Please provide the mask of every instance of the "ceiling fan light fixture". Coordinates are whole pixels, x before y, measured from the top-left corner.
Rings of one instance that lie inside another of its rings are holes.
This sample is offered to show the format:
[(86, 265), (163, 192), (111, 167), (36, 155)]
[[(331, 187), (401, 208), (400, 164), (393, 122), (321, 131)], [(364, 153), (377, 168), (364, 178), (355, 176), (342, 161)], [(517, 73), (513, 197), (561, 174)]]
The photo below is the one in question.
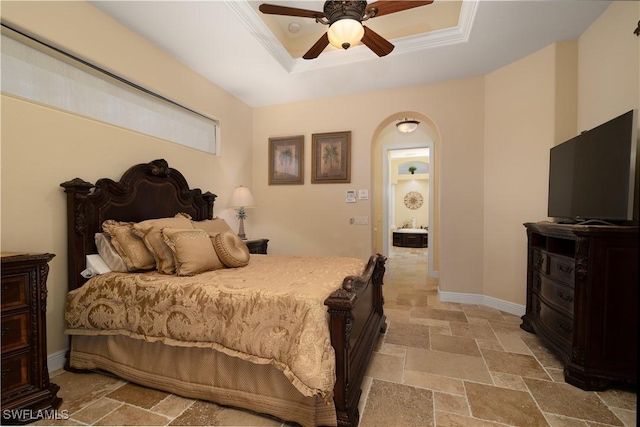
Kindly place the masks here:
[(405, 133), (409, 133), (415, 131), (420, 123), (420, 122), (414, 119), (408, 119), (406, 118), (396, 123), (396, 126), (399, 131)]
[(357, 20), (349, 18), (345, 18), (336, 21), (331, 24), (327, 32), (328, 38), (330, 43), (337, 48), (347, 49), (352, 46), (353, 46), (360, 42), (364, 35), (364, 29), (361, 23)]
[(323, 12), (281, 5), (267, 4), (261, 4), (258, 8), (260, 12), (265, 14), (307, 18), (311, 18), (323, 25), (329, 25), (328, 31), (321, 36), (316, 42), (301, 58), (307, 60), (317, 58), (329, 44), (337, 48), (347, 49), (361, 42), (378, 56), (382, 57), (391, 53), (394, 49), (394, 45), (369, 27), (363, 27), (361, 23), (377, 16), (387, 15), (431, 4), (435, 0), (380, 0), (374, 1), (370, 4), (365, 0), (328, 0), (324, 2)]

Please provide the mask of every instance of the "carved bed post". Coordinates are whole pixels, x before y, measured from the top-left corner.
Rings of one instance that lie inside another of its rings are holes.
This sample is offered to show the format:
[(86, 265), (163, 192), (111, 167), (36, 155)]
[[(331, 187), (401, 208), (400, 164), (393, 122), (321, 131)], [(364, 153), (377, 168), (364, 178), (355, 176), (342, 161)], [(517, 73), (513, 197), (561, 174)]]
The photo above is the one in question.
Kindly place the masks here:
[(347, 290), (343, 284), (343, 287), (333, 292), (325, 301), (330, 317), (330, 321), (329, 325), (332, 344), (334, 348), (336, 360), (336, 383), (334, 387), (334, 400), (337, 416), (338, 426), (357, 426), (359, 419), (357, 404), (355, 408), (349, 406), (350, 396), (349, 359), (350, 335), (353, 324), (353, 315), (351, 310), (354, 306), (357, 297), (355, 293), (351, 291), (351, 286)]
[(376, 266), (373, 273), (372, 281), (375, 286), (374, 289), (375, 293), (374, 296), (374, 309), (382, 316), (383, 320), (380, 331), (381, 333), (385, 333), (387, 326), (383, 310), (384, 302), (384, 298), (382, 290), (383, 282), (383, 278), (386, 271), (386, 267), (385, 266), (387, 258), (381, 254), (377, 254), (376, 262)]
[(74, 179), (60, 184), (67, 195), (67, 212), (72, 214), (67, 214), (68, 258), (68, 286), (69, 290), (75, 289), (83, 284), (86, 280), (80, 274), (84, 268), (85, 262), (85, 255), (94, 252), (89, 249), (94, 243), (92, 234), (88, 232), (88, 220), (90, 216), (87, 210), (91, 207), (86, 202), (88, 196), (94, 185), (79, 178)]
[(213, 219), (213, 208), (215, 200), (218, 196), (208, 191), (207, 192), (202, 194), (202, 198), (206, 201), (207, 207), (207, 219)]
[[(386, 319), (383, 312), (383, 299), (382, 288), (386, 257), (378, 254), (371, 257), (363, 275), (346, 277), (341, 288), (333, 292), (325, 301), (330, 318), (329, 323), (331, 341), (336, 357), (336, 382), (334, 388), (334, 401), (338, 425), (342, 427), (356, 427), (359, 422), (358, 404), (361, 393), (361, 384), (370, 358), (380, 333), (384, 333), (386, 329)], [(360, 298), (361, 303), (357, 306), (356, 301)]]

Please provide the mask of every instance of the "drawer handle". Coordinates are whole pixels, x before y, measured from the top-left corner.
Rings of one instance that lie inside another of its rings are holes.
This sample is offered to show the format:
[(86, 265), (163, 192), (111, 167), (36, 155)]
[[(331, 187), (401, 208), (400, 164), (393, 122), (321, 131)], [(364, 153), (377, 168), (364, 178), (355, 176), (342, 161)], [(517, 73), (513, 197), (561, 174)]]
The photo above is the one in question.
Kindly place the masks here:
[(2, 369), (1, 374), (1, 379), (4, 379), (7, 374), (10, 373), (11, 369), (9, 368), (5, 368), (7, 369)]
[(539, 267), (543, 265), (544, 261), (543, 257), (542, 256), (538, 256), (535, 261), (535, 264)]
[(559, 321), (557, 323), (558, 328), (565, 332), (565, 333), (570, 334), (572, 333), (572, 329), (571, 325), (567, 325), (566, 323)]
[(570, 295), (565, 295), (561, 290), (557, 290), (557, 296), (562, 300), (566, 302), (573, 302), (573, 297)]
[(1, 332), (1, 336), (3, 336), (11, 329), (8, 327), (2, 327)]
[(573, 272), (573, 267), (571, 266), (566, 266), (558, 264), (557, 267), (562, 273), (569, 274)]

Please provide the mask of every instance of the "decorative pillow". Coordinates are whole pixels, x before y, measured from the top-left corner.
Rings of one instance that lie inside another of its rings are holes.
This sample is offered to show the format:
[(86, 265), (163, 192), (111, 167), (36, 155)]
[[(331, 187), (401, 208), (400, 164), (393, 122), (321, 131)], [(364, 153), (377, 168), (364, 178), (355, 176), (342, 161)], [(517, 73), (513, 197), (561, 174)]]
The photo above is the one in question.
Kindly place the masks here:
[(233, 231), (224, 219), (217, 217), (210, 220), (196, 221), (192, 221), (193, 226), (196, 228), (201, 229), (206, 231), (212, 236), (217, 233), (225, 231)]
[(219, 258), (213, 246), (212, 241), (207, 232), (203, 230), (193, 229), (186, 229), (164, 228), (162, 232), (164, 240), (174, 253), (177, 276), (188, 276), (193, 275), (207, 271), (224, 268), (223, 264)]
[(224, 265), (231, 268), (238, 267), (242, 267), (248, 264), (250, 256), (249, 250), (246, 244), (232, 231), (224, 231), (211, 237), (214, 246), (218, 256)]
[(167, 245), (164, 240), (161, 232), (163, 228), (193, 229), (190, 216), (180, 213), (172, 218), (166, 218), (146, 220), (133, 225), (133, 230), (136, 235), (142, 239), (146, 247), (150, 251), (154, 258), (157, 270), (161, 273), (170, 274), (175, 274), (175, 262), (173, 252)]
[(133, 222), (119, 222), (112, 220), (106, 220), (103, 224), (103, 230), (110, 235), (112, 244), (125, 263), (128, 271), (137, 271), (150, 270), (155, 267), (155, 262), (153, 256), (144, 243), (142, 239), (133, 232)]
[(112, 244), (108, 233), (95, 233), (95, 241), (98, 253), (103, 260), (112, 271), (123, 272), (127, 272), (128, 270), (124, 261)]

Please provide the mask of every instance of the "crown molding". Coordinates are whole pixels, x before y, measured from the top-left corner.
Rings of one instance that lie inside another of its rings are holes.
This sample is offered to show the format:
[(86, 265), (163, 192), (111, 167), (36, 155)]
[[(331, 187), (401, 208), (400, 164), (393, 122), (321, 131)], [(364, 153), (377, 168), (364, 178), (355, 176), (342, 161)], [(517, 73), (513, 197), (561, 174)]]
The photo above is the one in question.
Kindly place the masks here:
[(284, 69), (290, 72), (294, 65), (294, 59), (275, 36), (253, 8), (252, 8), (247, 0), (238, 1), (236, 0), (225, 0), (227, 7), (236, 15), (255, 37)]
[[(260, 17), (257, 11), (251, 7), (247, 0), (225, 0), (226, 4), (273, 57), (288, 73), (294, 74), (372, 60), (372, 53), (368, 47), (362, 45), (356, 46), (346, 51), (335, 50), (326, 52), (314, 60), (305, 60), (301, 58), (293, 58)], [(457, 26), (432, 32), (393, 39), (395, 48), (391, 55), (402, 53), (408, 53), (438, 47), (467, 42), (469, 38), (480, 0), (464, 0), (462, 4), (459, 19)]]

